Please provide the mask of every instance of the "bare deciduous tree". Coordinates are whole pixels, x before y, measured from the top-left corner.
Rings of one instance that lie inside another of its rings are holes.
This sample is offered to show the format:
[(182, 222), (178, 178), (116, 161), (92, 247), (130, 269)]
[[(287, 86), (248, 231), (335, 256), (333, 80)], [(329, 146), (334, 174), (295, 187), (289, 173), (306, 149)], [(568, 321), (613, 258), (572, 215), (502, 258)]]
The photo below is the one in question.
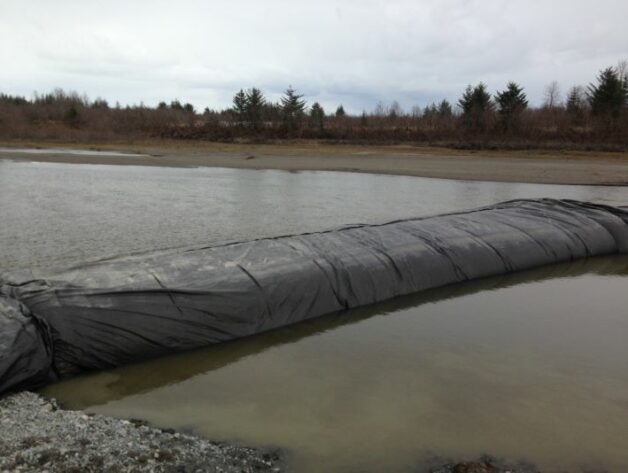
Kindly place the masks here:
[(379, 101), (376, 105), (375, 109), (374, 110), (373, 115), (377, 117), (382, 117), (386, 115), (386, 108), (382, 101)]
[(561, 94), (560, 87), (557, 81), (553, 81), (545, 88), (544, 97), (544, 107), (551, 109), (561, 106)]
[(404, 114), (403, 110), (398, 101), (394, 100), (388, 109), (388, 117), (392, 119), (395, 119), (402, 116)]

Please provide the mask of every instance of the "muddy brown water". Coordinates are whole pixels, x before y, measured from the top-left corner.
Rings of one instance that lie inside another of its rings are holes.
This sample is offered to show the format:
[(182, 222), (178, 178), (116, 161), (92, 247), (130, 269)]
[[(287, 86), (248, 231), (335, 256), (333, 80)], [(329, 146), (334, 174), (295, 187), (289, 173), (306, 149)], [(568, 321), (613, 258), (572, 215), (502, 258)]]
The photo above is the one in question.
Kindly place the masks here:
[[(536, 463), (544, 471), (628, 471), (628, 257), (607, 257), (565, 264), (443, 288), (323, 318), (239, 341), (76, 378), (46, 388), (43, 393), (57, 397), (65, 406), (119, 417), (144, 419), (160, 426), (178, 428), (214, 439), (283, 448), (294, 472), (415, 472), (434, 457), (459, 459), (487, 454)], [(618, 205), (628, 202), (627, 188), (557, 186), (449, 181), (416, 178), (315, 172), (294, 173), (216, 169), (173, 169), (0, 162), (0, 220), (10, 224), (0, 226), (0, 269), (9, 270), (32, 266), (67, 266), (85, 260), (145, 250), (328, 228), (351, 223), (371, 223), (477, 206), (518, 197), (567, 197)]]
[(487, 452), (498, 457), (533, 462), (544, 471), (628, 471), (628, 313), (628, 257), (583, 261), (449, 287), (311, 321), (248, 339), (74, 379), (48, 388), (43, 393), (59, 398), (66, 406), (119, 417), (144, 419), (163, 427), (183, 429), (209, 438), (285, 448), (293, 472), (415, 472), (434, 456), (442, 458), (471, 458)]

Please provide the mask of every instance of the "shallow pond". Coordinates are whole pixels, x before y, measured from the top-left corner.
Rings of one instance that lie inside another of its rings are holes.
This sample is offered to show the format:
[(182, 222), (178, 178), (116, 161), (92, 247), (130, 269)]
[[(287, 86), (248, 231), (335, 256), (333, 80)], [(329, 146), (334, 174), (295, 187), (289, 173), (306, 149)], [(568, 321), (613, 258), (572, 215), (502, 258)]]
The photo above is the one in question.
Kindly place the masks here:
[(444, 288), (317, 320), (227, 344), (79, 378), (52, 386), (44, 391), (69, 406), (109, 415), (144, 419), (163, 427), (176, 427), (215, 439), (283, 447), (288, 451), (290, 464), (299, 472), (416, 472), (434, 457), (474, 458), (484, 453), (534, 463), (545, 471), (628, 471), (628, 312), (628, 257), (583, 261)]
[[(68, 406), (111, 415), (146, 419), (158, 425), (188, 430), (211, 438), (284, 448), (295, 471), (366, 472), (413, 472), (435, 457), (476, 457), (483, 453), (534, 462), (546, 471), (628, 470), (628, 290), (628, 257), (610, 257), (566, 264), (444, 288), (324, 318), (243, 340), (66, 381), (45, 389)], [(456, 181), (344, 173), (187, 169), (0, 162), (0, 271), (35, 266), (68, 266), (83, 261), (147, 250), (325, 229), (352, 223), (373, 223), (472, 207), (520, 197), (573, 198), (617, 205), (628, 204), (628, 188), (537, 185)]]

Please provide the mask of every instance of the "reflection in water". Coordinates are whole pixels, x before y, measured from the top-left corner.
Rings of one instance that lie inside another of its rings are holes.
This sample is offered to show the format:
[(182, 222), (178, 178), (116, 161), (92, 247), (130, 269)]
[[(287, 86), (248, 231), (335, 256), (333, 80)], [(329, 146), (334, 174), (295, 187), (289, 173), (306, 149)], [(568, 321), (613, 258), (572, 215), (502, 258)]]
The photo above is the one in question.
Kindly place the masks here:
[(484, 452), (533, 461), (546, 471), (561, 469), (576, 471), (600, 467), (613, 471), (627, 471), (628, 461), (624, 440), (628, 437), (628, 373), (626, 369), (628, 321), (627, 307), (628, 257), (608, 257), (554, 266), (447, 287), (311, 321), (231, 343), (70, 380), (47, 388), (44, 393), (57, 397), (68, 406), (111, 415), (142, 418), (163, 426), (188, 429), (207, 437), (286, 447), (296, 471), (413, 471), (427, 456), (476, 456)]

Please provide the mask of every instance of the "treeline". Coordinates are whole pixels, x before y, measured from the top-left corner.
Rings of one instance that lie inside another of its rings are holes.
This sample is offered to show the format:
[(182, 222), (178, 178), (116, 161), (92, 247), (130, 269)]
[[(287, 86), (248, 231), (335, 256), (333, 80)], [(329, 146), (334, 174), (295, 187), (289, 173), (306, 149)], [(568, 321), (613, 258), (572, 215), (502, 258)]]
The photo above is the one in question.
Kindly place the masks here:
[(301, 139), (367, 143), (411, 142), (458, 147), (504, 147), (515, 148), (538, 147), (568, 147), (604, 149), (625, 149), (628, 145), (628, 63), (622, 62), (618, 66), (604, 69), (588, 87), (577, 86), (570, 89), (564, 97), (555, 81), (547, 87), (543, 106), (530, 108), (524, 89), (515, 82), (508, 83), (504, 89), (491, 94), (485, 84), (469, 85), (455, 105), (445, 100), (421, 108), (417, 106), (406, 112), (396, 101), (387, 106), (379, 102), (372, 112), (355, 115), (347, 114), (342, 105), (329, 112), (318, 103), (309, 104), (290, 86), (278, 102), (268, 101), (259, 88), (243, 89), (234, 94), (232, 106), (226, 109), (197, 111), (192, 104), (177, 101), (162, 102), (156, 107), (111, 105), (101, 98), (91, 101), (87, 97), (61, 90), (27, 99), (23, 97), (0, 94), (0, 139), (38, 139), (68, 141), (116, 141), (153, 138), (222, 141), (263, 141), (287, 139)]

